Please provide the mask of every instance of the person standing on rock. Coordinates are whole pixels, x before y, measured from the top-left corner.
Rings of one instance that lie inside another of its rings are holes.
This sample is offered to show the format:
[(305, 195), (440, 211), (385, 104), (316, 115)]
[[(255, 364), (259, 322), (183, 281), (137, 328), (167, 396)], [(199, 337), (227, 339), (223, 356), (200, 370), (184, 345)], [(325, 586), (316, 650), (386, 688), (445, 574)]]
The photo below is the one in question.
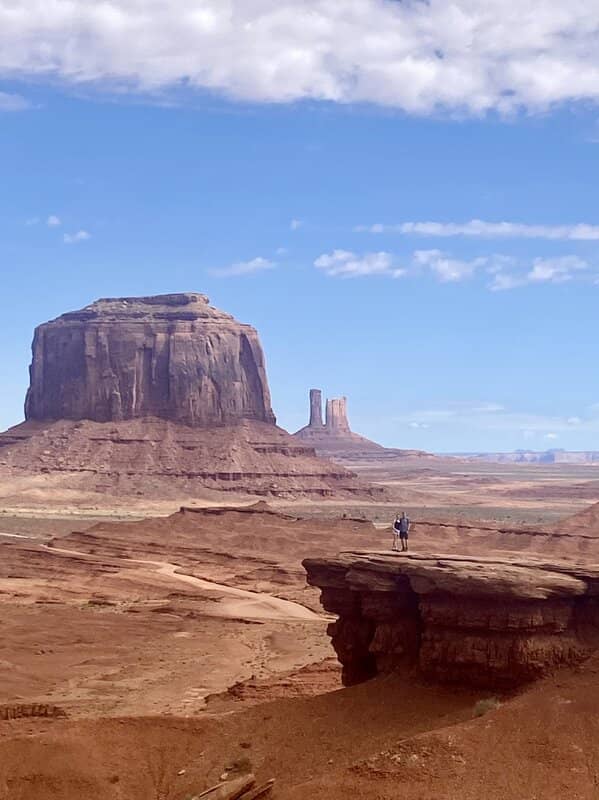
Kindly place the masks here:
[(395, 551), (399, 550), (398, 543), (399, 543), (400, 521), (400, 517), (399, 512), (396, 516), (392, 526), (393, 533), (393, 537), (392, 550)]
[(398, 534), (401, 545), (401, 552), (408, 552), (408, 536), (411, 524), (410, 520), (407, 516), (405, 511), (403, 511), (401, 517), (397, 518), (394, 524), (394, 532), (397, 531), (397, 535), (395, 536), (394, 549), (397, 549), (396, 544), (397, 536)]
[(408, 533), (410, 526), (410, 521), (405, 512), (405, 510), (400, 517), (399, 512), (395, 518), (393, 525), (393, 541), (392, 550), (397, 551), (404, 551), (408, 549), (407, 542)]

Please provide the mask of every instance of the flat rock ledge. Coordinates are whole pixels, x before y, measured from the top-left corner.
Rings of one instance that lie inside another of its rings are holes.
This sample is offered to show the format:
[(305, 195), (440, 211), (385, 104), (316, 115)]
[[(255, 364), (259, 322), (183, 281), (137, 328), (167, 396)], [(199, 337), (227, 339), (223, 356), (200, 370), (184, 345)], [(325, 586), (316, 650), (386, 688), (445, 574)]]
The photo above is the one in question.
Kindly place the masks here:
[(589, 656), (599, 645), (599, 565), (550, 564), (540, 559), (487, 558), (352, 551), (333, 557), (304, 559), (308, 583), (321, 589), (321, 602), (325, 610), (339, 616), (327, 629), (343, 670), (343, 682), (348, 686), (387, 673), (398, 671), (443, 683), (453, 683), (497, 690), (509, 690), (537, 679), (562, 666), (574, 666)]

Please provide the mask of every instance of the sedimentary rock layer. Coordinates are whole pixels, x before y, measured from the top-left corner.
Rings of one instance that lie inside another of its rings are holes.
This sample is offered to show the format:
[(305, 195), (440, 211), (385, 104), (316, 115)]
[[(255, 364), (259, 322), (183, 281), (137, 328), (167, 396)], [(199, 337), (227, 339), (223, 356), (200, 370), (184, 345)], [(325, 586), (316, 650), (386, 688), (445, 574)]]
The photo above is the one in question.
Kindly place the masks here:
[(136, 420), (105, 423), (65, 420), (52, 423), (26, 422), (0, 434), (0, 476), (13, 478), (17, 486), (21, 476), (41, 474), (58, 489), (68, 488), (69, 492), (106, 494), (112, 497), (138, 496), (185, 499), (209, 491), (289, 498), (300, 496), (311, 497), (355, 496), (364, 498), (385, 497), (385, 490), (370, 487), (344, 468), (316, 457), (313, 449), (300, 443), (283, 430), (267, 423), (245, 420), (236, 424), (206, 428), (190, 427), (156, 417)]
[(70, 420), (119, 421), (153, 416), (193, 426), (229, 424), (248, 419), (274, 424), (263, 354), (256, 331), (250, 326), (239, 323), (231, 316), (210, 306), (208, 298), (200, 294), (187, 293), (151, 297), (102, 299), (79, 311), (66, 314), (37, 328), (34, 337), (29, 389), (26, 401), (26, 420)]
[(428, 679), (499, 689), (514, 687), (537, 678), (558, 666), (577, 664), (599, 646), (599, 567), (586, 567), (535, 560), (520, 560), (400, 555), (377, 553), (345, 553), (335, 558), (305, 559), (309, 584), (320, 587), (322, 606), (340, 617), (328, 627), (332, 643), (342, 665), (345, 684), (351, 684), (384, 673), (399, 670), (417, 673)]

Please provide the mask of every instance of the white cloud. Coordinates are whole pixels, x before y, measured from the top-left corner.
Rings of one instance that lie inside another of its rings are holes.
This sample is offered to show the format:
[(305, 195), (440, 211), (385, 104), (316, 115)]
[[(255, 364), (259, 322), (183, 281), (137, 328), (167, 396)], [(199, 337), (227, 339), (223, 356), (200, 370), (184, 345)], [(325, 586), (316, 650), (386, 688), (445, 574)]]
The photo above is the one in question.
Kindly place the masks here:
[(523, 280), (521, 276), (500, 272), (495, 273), (492, 282), (489, 284), (489, 288), (493, 291), (499, 291), (508, 290), (520, 287), (524, 285), (526, 281)]
[(408, 426), (413, 429), (427, 429), (431, 426), (427, 423), (423, 423), (415, 421), (408, 422)]
[(275, 263), (262, 257), (257, 257), (247, 261), (237, 262), (225, 268), (209, 270), (210, 274), (216, 277), (230, 277), (248, 275), (263, 271), (274, 269), (276, 265)]
[(59, 226), (61, 225), (61, 221), (59, 217), (55, 215), (50, 215), (47, 219), (46, 224), (50, 227), (54, 227)]
[(368, 253), (360, 255), (350, 251), (337, 249), (329, 254), (323, 254), (314, 261), (314, 267), (323, 270), (328, 276), (354, 277), (376, 275), (386, 275), (392, 277), (401, 277), (406, 271), (393, 267), (393, 258), (389, 253), (383, 252)]
[(429, 268), (439, 279), (442, 282), (458, 282), (470, 278), (475, 272), (479, 268), (489, 263), (489, 258), (482, 257), (471, 260), (462, 260), (450, 257), (438, 250), (434, 249), (432, 250), (425, 250), (415, 251), (413, 258), (416, 265)]
[(371, 225), (359, 225), (354, 229), (358, 232), (367, 232), (376, 234), (389, 233), (445, 238), (455, 237), (500, 238), (516, 238), (558, 240), (593, 241), (599, 240), (599, 225), (583, 223), (564, 225), (535, 225), (513, 222), (491, 222), (475, 219), (465, 223), (415, 222), (405, 222), (394, 225), (386, 225), (379, 223)]
[(582, 259), (576, 256), (565, 256), (554, 258), (538, 258), (534, 260), (532, 269), (527, 276), (528, 281), (532, 283), (544, 282), (561, 283), (572, 279), (575, 273), (589, 269), (589, 264)]
[(559, 434), (553, 432), (549, 432), (545, 434), (545, 438), (549, 440), (555, 440), (559, 438)]
[(573, 255), (549, 258), (537, 258), (533, 260), (531, 268), (526, 271), (505, 272), (503, 265), (495, 271), (489, 288), (495, 291), (507, 290), (527, 285), (545, 283), (560, 284), (571, 280), (582, 273), (591, 271), (591, 265), (585, 260)]
[(91, 235), (87, 231), (83, 230), (80, 230), (73, 234), (64, 234), (63, 238), (64, 244), (76, 244), (90, 239)]
[[(20, 95), (2, 92), (0, 92), (0, 112), (17, 112), (27, 110), (32, 107), (28, 100)], [(0, 20), (2, 16), (2, 0), (0, 0)], [(2, 34), (0, 31), (0, 43), (2, 39)]]
[(280, 256), (286, 255), (288, 253), (288, 249), (285, 247), (280, 247), (275, 250), (276, 254)]
[(391, 253), (383, 251), (361, 254), (342, 249), (335, 249), (331, 253), (319, 255), (313, 265), (329, 275), (347, 277), (354, 276), (385, 275), (396, 278), (408, 275), (416, 276), (426, 270), (443, 283), (457, 283), (469, 280), (481, 272), (492, 277), (487, 287), (494, 292), (543, 283), (561, 284), (583, 276), (599, 285), (599, 269), (578, 256), (572, 255), (545, 258), (539, 257), (529, 261), (520, 261), (514, 257), (501, 254), (491, 254), (468, 259), (461, 259), (439, 249), (415, 250), (405, 268), (394, 268), (395, 257)]
[(293, 232), (297, 230), (303, 226), (303, 221), (298, 219), (292, 219), (290, 222), (290, 228)]
[(154, 0), (150, 5), (134, 0), (111, 0), (110, 4), (81, 0), (30, 0), (26, 3), (0, 0), (0, 76), (58, 79), (75, 84), (90, 82), (123, 90), (154, 91), (176, 86), (210, 90), (247, 101), (286, 102), (309, 99), (337, 102), (370, 102), (419, 114), (446, 109), (478, 115), (492, 109), (505, 114), (524, 108), (537, 113), (565, 101), (599, 101), (599, 61), (597, 55), (597, 7), (593, 0), (531, 0), (524, 6), (517, 0), (465, 0), (418, 2), (311, 0)]

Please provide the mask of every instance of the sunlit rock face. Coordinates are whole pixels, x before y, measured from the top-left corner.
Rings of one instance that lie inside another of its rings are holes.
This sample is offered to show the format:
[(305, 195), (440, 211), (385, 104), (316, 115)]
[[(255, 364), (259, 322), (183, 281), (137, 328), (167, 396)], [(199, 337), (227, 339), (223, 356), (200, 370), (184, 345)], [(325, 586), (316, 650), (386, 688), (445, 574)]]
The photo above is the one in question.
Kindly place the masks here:
[(27, 420), (92, 420), (100, 422), (129, 420), (146, 417), (157, 417), (192, 426), (207, 427), (250, 419), (275, 425), (262, 350), (257, 333), (251, 326), (239, 323), (231, 316), (211, 306), (203, 294), (185, 293), (150, 297), (102, 299), (79, 311), (68, 313), (38, 327), (34, 337), (29, 389), (25, 408)]
[(310, 584), (321, 588), (321, 602), (326, 610), (338, 615), (338, 620), (330, 624), (328, 631), (342, 666), (345, 684), (352, 684), (375, 676), (397, 671), (421, 676), (428, 680), (497, 689), (516, 687), (536, 679), (558, 667), (576, 665), (599, 647), (599, 568), (531, 559), (496, 558), (349, 552), (333, 558), (306, 559), (304, 563)]

